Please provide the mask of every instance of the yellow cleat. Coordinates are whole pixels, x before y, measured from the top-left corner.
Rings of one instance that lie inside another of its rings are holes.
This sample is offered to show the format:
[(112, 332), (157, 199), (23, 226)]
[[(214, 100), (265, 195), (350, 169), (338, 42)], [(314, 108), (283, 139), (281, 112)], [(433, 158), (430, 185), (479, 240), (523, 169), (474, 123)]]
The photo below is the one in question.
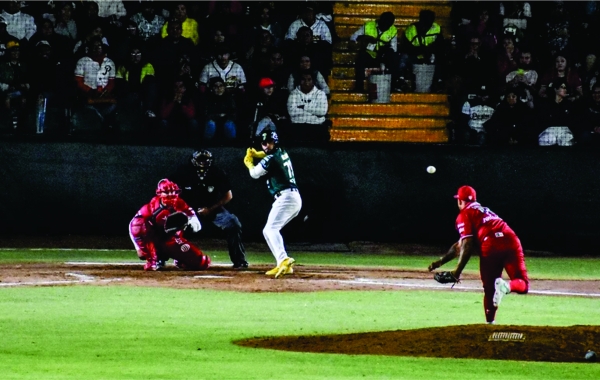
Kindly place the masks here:
[(278, 266), (266, 272), (265, 275), (276, 275), (278, 272), (280, 267)]
[(293, 272), (293, 268), (292, 268), (295, 263), (294, 259), (290, 257), (287, 257), (279, 266), (279, 268), (276, 274), (275, 273), (275, 278), (278, 278), (283, 275), (288, 274), (292, 274)]

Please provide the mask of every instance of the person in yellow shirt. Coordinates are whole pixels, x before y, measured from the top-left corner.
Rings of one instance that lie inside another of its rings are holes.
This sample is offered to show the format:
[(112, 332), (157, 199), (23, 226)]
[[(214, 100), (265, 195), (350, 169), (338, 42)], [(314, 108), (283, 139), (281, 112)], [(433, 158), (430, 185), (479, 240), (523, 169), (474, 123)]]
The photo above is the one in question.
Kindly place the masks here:
[(143, 57), (141, 49), (134, 45), (130, 50), (130, 59), (123, 65), (118, 67), (116, 75), (117, 87), (122, 99), (121, 104), (124, 109), (128, 109), (136, 103), (139, 108), (140, 101), (143, 108), (144, 114), (147, 118), (156, 118), (155, 112), (158, 95), (158, 86), (155, 77), (155, 70), (151, 63)]
[(397, 68), (399, 64), (397, 51), (398, 33), (397, 29), (394, 25), (395, 17), (392, 12), (383, 12), (377, 20), (368, 21), (355, 32), (350, 38), (350, 46), (358, 50), (355, 62), (355, 91), (364, 93), (365, 68), (374, 67), (379, 67), (383, 63), (390, 72), (395, 80), (397, 76)]
[[(184, 2), (176, 2), (173, 14), (175, 19), (181, 21), (182, 27), (182, 36), (191, 39), (193, 43), (197, 46), (199, 42), (198, 25), (197, 21), (191, 18), (187, 18), (187, 10), (186, 6)], [(169, 22), (166, 22), (163, 26), (161, 30), (161, 35), (164, 39), (168, 34), (167, 30)]]

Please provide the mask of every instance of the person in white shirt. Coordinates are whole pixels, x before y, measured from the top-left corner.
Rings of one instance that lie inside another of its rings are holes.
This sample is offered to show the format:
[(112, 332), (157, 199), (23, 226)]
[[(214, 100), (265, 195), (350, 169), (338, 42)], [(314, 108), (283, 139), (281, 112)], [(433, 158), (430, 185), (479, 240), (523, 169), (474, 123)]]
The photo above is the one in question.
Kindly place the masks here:
[(287, 104), (287, 108), (292, 124), (290, 128), (288, 139), (293, 142), (304, 141), (320, 142), (329, 141), (330, 136), (329, 131), (330, 121), (325, 118), (328, 111), (328, 102), (325, 93), (314, 85), (315, 80), (313, 72), (307, 70), (302, 73), (300, 77), (300, 85), (291, 92), (288, 98)]
[(231, 50), (228, 46), (220, 46), (217, 53), (217, 58), (213, 61), (205, 65), (201, 72), (199, 79), (200, 91), (205, 92), (210, 79), (214, 77), (221, 77), (225, 83), (227, 91), (234, 93), (244, 93), (244, 87), (247, 81), (245, 73), (242, 67), (238, 64), (231, 61), (230, 62)]
[(97, 36), (92, 38), (88, 55), (78, 60), (74, 72), (77, 87), (81, 98), (89, 108), (95, 111), (101, 119), (102, 125), (105, 131), (115, 131), (116, 123), (116, 100), (113, 93), (115, 85), (116, 71), (116, 67), (113, 61), (106, 56), (102, 42), (100, 37)]
[(330, 92), (330, 89), (326, 81), (320, 72), (311, 68), (311, 58), (308, 56), (301, 56), (299, 61), (299, 65), (297, 69), (291, 73), (288, 79), (287, 89), (292, 90), (298, 86), (300, 79), (300, 75), (306, 70), (312, 70), (316, 79), (315, 82), (316, 87), (321, 90), (327, 95), (329, 96)]
[(300, 18), (294, 21), (289, 27), (285, 37), (286, 40), (292, 40), (296, 39), (296, 34), (299, 28), (303, 26), (309, 27), (313, 32), (313, 39), (327, 42), (332, 45), (332, 36), (329, 28), (323, 20), (316, 18), (314, 8), (307, 4), (301, 11)]
[(116, 20), (127, 15), (127, 13), (124, 5), (121, 0), (94, 0), (98, 5), (98, 16), (104, 18), (114, 17)]
[(21, 7), (21, 1), (7, 1), (4, 5), (4, 9), (1, 15), (7, 23), (7, 32), (20, 40), (29, 40), (37, 30), (37, 28), (33, 17), (20, 11)]

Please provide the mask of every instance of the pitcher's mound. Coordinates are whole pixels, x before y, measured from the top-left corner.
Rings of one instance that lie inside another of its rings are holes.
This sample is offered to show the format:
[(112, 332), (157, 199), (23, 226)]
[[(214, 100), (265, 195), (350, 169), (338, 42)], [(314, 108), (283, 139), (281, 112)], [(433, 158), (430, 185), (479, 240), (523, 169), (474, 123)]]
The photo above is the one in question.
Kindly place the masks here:
[(588, 349), (600, 352), (600, 326), (578, 326), (562, 327), (540, 326), (492, 325), (481, 324), (419, 329), (336, 335), (258, 338), (236, 341), (238, 345), (249, 347), (274, 349), (290, 351), (322, 353), (412, 356), (509, 360), (560, 362), (585, 362), (585, 354)]

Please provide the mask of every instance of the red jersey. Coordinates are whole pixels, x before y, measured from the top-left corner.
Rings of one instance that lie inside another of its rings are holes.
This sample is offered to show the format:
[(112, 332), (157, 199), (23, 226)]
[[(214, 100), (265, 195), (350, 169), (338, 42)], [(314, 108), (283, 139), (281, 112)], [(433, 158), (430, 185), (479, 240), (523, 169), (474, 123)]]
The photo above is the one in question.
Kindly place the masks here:
[(169, 234), (165, 232), (165, 225), (166, 217), (174, 212), (181, 211), (190, 217), (194, 216), (194, 212), (183, 199), (178, 198), (174, 206), (166, 206), (161, 204), (159, 196), (155, 196), (151, 201), (140, 209), (130, 223), (129, 231), (137, 250), (151, 257), (155, 257), (154, 246), (154, 240), (158, 239), (167, 240), (173, 237), (180, 237), (184, 233), (180, 231)]
[(472, 202), (460, 212), (456, 220), (456, 228), (460, 235), (460, 240), (472, 236), (476, 238), (480, 244), (490, 235), (500, 237), (496, 234), (501, 233), (505, 235), (515, 235), (513, 230), (499, 217), (493, 212), (489, 208), (481, 206), (478, 202)]

